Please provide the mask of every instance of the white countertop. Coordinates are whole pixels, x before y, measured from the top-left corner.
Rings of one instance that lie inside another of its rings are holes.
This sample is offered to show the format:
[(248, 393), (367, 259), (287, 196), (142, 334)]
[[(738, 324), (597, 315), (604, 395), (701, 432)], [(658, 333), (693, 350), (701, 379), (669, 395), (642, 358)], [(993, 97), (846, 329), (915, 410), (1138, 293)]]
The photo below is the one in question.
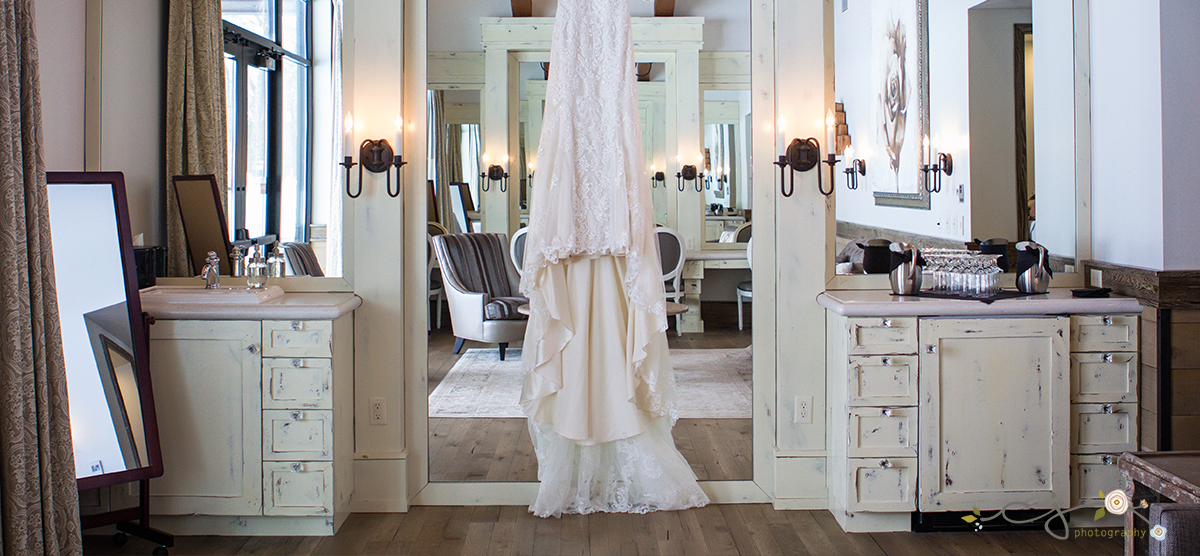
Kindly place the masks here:
[(223, 305), (208, 303), (143, 303), (142, 310), (157, 319), (172, 320), (333, 320), (358, 308), (362, 303), (362, 299), (353, 293), (339, 292), (337, 293), (286, 293), (277, 300), (255, 305)]
[(892, 295), (890, 290), (830, 290), (818, 295), (816, 300), (820, 305), (841, 316), (858, 317), (948, 316), (1046, 315), (1077, 314), (1099, 314), (1140, 313), (1143, 306), (1134, 298), (1113, 295), (1108, 298), (1074, 298), (1069, 288), (1051, 288), (1048, 293), (1000, 300), (988, 304), (981, 301), (897, 296)]
[(685, 256), (686, 260), (746, 260), (746, 251), (743, 247), (742, 249), (700, 250), (702, 251), (688, 251)]

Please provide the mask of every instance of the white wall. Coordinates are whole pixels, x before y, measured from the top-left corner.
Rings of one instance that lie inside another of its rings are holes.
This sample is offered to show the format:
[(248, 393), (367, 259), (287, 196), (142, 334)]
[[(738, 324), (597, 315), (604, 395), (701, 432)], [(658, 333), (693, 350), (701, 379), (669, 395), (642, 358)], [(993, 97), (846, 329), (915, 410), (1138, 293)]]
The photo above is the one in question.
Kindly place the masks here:
[(1034, 239), (1048, 248), (1051, 253), (1065, 257), (1075, 257), (1076, 217), (1075, 170), (1074, 85), (1073, 80), (1062, 76), (1074, 76), (1074, 55), (1073, 10), (1070, 2), (1054, 1), (1035, 1), (1033, 7), (1034, 92), (1033, 105), (1035, 114), (1033, 134), (1037, 139), (1034, 145), (1035, 174), (1033, 180), (1038, 186), (1036, 190), (1036, 223)]
[[(1018, 236), (1018, 218), (1016, 192), (1014, 61), (1014, 24), (1032, 22), (1032, 12), (1027, 9), (974, 9), (968, 11), (969, 125), (971, 141), (969, 176), (971, 203), (970, 224), (971, 236), (984, 239), (1001, 237), (1014, 242)], [(938, 113), (944, 109), (936, 103)]]
[(1163, 152), (1162, 74), (1160, 60), (1160, 16), (1157, 2), (1142, 2), (1133, 10), (1124, 0), (1090, 0), (1090, 22), (1092, 154), (1092, 258), (1105, 262), (1155, 269), (1164, 269), (1164, 225)]
[(1200, 142), (1200, 107), (1195, 100), (1200, 89), (1200, 33), (1200, 4), (1194, 0), (1161, 0), (1161, 25), (1162, 101), (1162, 156), (1164, 161), (1162, 178), (1163, 216), (1163, 269), (1168, 270), (1187, 270), (1200, 269), (1200, 193), (1200, 159), (1196, 150)]
[(87, 0), (89, 13), (88, 30), (88, 68), (95, 74), (89, 76), (86, 118), (89, 122), (85, 168), (90, 171), (119, 171), (124, 173), (133, 235), (144, 233), (146, 245), (162, 245), (165, 241), (162, 223), (163, 192), (165, 180), (164, 147), (165, 143), (164, 104), (165, 15), (163, 2), (156, 0)]
[(85, 7), (84, 0), (35, 0), (34, 5), (39, 54), (45, 162), (49, 171), (80, 171), (84, 169), (84, 99)]

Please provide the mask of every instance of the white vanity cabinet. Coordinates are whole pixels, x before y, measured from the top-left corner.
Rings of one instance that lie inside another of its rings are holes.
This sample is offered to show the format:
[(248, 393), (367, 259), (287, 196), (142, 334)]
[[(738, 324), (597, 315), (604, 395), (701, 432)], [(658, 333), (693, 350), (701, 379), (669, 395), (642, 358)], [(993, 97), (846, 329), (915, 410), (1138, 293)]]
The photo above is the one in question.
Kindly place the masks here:
[(241, 535), (332, 535), (346, 518), (353, 487), (353, 309), (360, 301), (351, 294), (286, 294), (293, 305), (306, 301), (314, 307), (250, 306), (187, 311), (173, 305), (148, 306), (146, 310), (158, 320), (151, 328), (151, 366), (164, 463), (164, 476), (151, 482), (151, 508), (157, 524), (178, 534)]
[(1129, 298), (1075, 299), (1067, 292), (1052, 290), (1049, 295), (982, 303), (973, 301), (894, 297), (879, 291), (824, 292), (817, 300), (827, 308), (828, 507), (846, 531), (910, 530), (912, 512), (995, 510), (1005, 507), (1065, 508), (1081, 500), (1090, 501), (1117, 486), (1116, 455), (1136, 446), (1138, 302)]

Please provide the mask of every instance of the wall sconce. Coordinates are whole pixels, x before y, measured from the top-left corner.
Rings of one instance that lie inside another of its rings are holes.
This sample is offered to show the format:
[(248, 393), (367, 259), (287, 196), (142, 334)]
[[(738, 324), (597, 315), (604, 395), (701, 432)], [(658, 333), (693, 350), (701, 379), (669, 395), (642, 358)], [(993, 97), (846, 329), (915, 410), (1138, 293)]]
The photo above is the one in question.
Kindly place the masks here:
[[(508, 189), (508, 180), (510, 176), (503, 166), (496, 164), (492, 164), (487, 167), (487, 171), (480, 174), (482, 182), (481, 189), (485, 192), (489, 191), (491, 181), (500, 181), (500, 193), (506, 193)], [(485, 154), (484, 158), (485, 164), (488, 158)]]
[(849, 190), (854, 190), (858, 189), (858, 176), (861, 175), (865, 176), (866, 172), (866, 164), (865, 160), (854, 158), (854, 151), (852, 146), (847, 146), (844, 152), (845, 158), (850, 161), (847, 168), (842, 171), (846, 174), (846, 185)]
[[(692, 181), (695, 187), (695, 191), (699, 193), (705, 190), (708, 187), (703, 183), (705, 178), (705, 173), (699, 170), (697, 165), (683, 165), (676, 174), (678, 186), (678, 190), (682, 193), (685, 189), (684, 181)], [(703, 161), (703, 156), (699, 156), (699, 160)], [(677, 155), (677, 164), (680, 158)]]
[(656, 171), (656, 167), (653, 165), (651, 165), (650, 170), (651, 175), (650, 178), (650, 182), (652, 189), (656, 188), (659, 184), (663, 184), (665, 189), (665, 173), (661, 171)]
[[(827, 191), (823, 189), (822, 175), (818, 170), (818, 191), (825, 196), (833, 194), (834, 174), (834, 169), (837, 162), (835, 154), (829, 153), (824, 161), (820, 160), (820, 144), (815, 138), (802, 139), (794, 138), (785, 151), (774, 164), (781, 168), (781, 196), (790, 198), (794, 192), (794, 181), (796, 172), (805, 172), (811, 170), (821, 162), (828, 164), (831, 177), (831, 188)], [(785, 172), (790, 166), (791, 172), (790, 188), (785, 185)]]
[(930, 166), (929, 162), (935, 159), (929, 136), (925, 135), (923, 139), (923, 145), (926, 156), (926, 164), (922, 165), (921, 169), (925, 177), (925, 188), (927, 192), (933, 193), (937, 193), (941, 191), (941, 175), (944, 173), (947, 177), (953, 174), (953, 161), (952, 156), (948, 153), (937, 152), (936, 157), (937, 163)]
[[(402, 155), (394, 153), (393, 149), (386, 139), (371, 140), (367, 139), (360, 144), (359, 151), (360, 164), (355, 162), (351, 155), (344, 156), (343, 161), (337, 164), (345, 167), (346, 177), (346, 193), (351, 199), (356, 199), (362, 194), (363, 169), (374, 173), (386, 173), (387, 179), (386, 189), (389, 197), (396, 198), (400, 195), (402, 175), (400, 168), (408, 163), (403, 160)], [(349, 152), (349, 142), (354, 126), (354, 120), (348, 111), (345, 120), (345, 150)], [(351, 192), (350, 186), (351, 180), (350, 172), (355, 165), (359, 165), (358, 187), (356, 192)], [(390, 169), (395, 167), (397, 188), (394, 193), (391, 187), (392, 180)], [(397, 129), (402, 130), (399, 123)]]

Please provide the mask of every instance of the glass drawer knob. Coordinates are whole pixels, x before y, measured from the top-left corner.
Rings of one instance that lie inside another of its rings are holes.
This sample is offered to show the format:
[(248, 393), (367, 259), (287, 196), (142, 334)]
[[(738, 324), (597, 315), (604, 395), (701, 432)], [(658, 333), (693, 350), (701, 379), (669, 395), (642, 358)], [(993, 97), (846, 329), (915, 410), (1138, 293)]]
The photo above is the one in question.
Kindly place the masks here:
[(880, 468), (887, 469), (891, 467), (892, 467), (892, 465), (890, 461), (885, 459), (879, 462), (879, 464)]
[(302, 472), (304, 468), (302, 463), (293, 463), (290, 468), (292, 472)]

